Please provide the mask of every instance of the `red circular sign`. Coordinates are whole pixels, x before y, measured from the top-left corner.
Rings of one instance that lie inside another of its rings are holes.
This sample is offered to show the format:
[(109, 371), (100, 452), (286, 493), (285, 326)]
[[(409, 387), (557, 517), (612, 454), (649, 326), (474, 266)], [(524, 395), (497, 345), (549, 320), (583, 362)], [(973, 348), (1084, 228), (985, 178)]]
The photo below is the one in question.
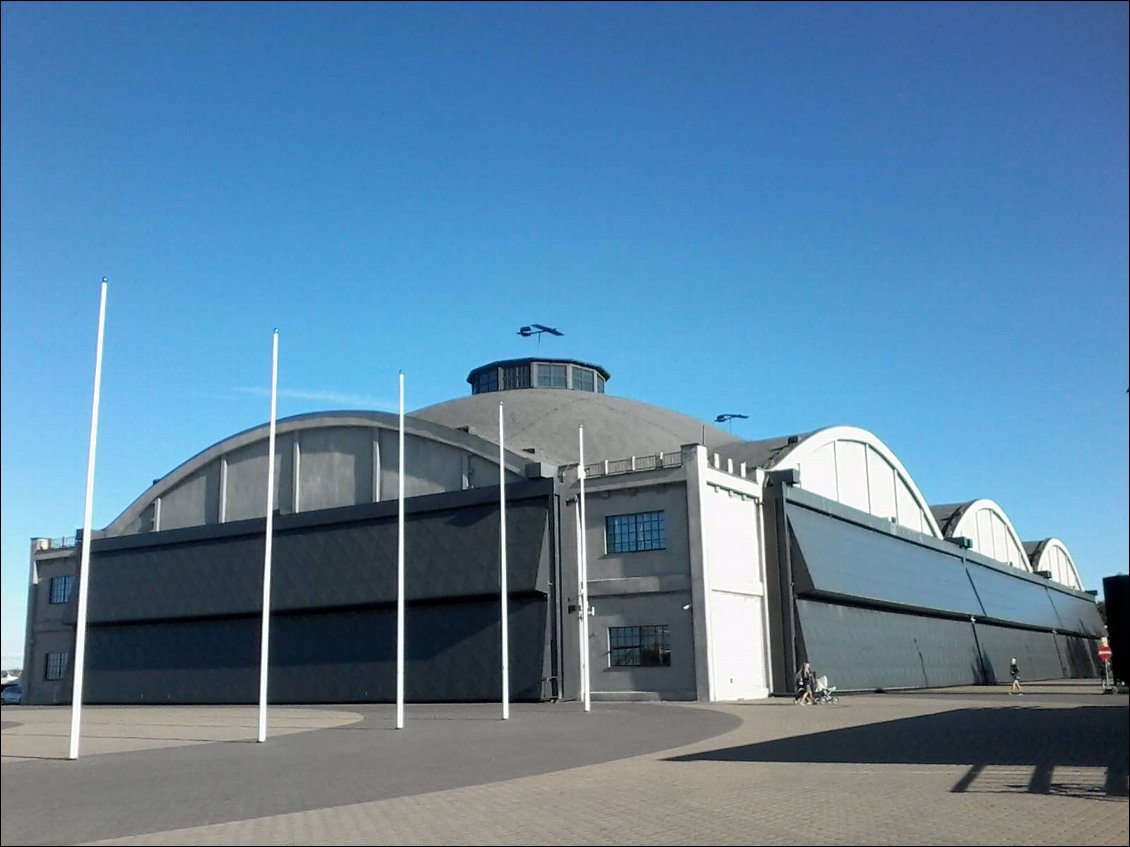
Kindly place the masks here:
[(1098, 650), (1098, 657), (1102, 660), (1107, 660), (1111, 658), (1112, 654), (1111, 648), (1108, 646), (1100, 646)]

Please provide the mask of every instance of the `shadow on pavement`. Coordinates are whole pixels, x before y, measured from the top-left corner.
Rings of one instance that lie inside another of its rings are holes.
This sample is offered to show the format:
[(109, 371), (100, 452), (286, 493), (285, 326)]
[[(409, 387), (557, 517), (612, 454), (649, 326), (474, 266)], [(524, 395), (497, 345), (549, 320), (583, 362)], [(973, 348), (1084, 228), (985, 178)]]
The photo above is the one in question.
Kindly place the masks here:
[[(989, 769), (1003, 767), (1032, 769), (1025, 790), (1032, 793), (1072, 793), (1078, 796), (1127, 797), (1128, 755), (1130, 736), (1127, 708), (1081, 707), (1069, 709), (993, 708), (972, 708), (803, 735), (668, 758), (673, 762), (716, 761), (745, 762), (969, 765), (970, 771), (954, 786), (954, 792), (966, 792)], [(1106, 775), (1102, 787), (1078, 787), (1076, 791), (1052, 779), (1056, 769), (1085, 768), (1105, 769)], [(1000, 790), (1017, 791), (1015, 783), (1001, 784)]]

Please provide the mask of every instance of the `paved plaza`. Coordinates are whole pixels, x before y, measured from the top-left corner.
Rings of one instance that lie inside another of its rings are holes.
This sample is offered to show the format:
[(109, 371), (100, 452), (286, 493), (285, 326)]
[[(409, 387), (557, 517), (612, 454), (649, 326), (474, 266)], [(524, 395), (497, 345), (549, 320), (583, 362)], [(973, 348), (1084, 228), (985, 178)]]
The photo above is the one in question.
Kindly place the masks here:
[(502, 721), (500, 704), (407, 705), (404, 729), (397, 729), (392, 705), (274, 706), (269, 711), (269, 738), (258, 744), (256, 707), (85, 707), (79, 760), (67, 760), (70, 707), (3, 707), (2, 845), (153, 844), (673, 844), (901, 844), (1128, 844), (1128, 702), (1125, 694), (1102, 694), (1097, 680), (1026, 683), (1024, 696), (1009, 696), (1006, 686), (845, 695), (833, 706), (793, 706), (790, 699), (716, 704), (594, 702), (588, 714), (577, 704), (512, 704), (510, 720)]

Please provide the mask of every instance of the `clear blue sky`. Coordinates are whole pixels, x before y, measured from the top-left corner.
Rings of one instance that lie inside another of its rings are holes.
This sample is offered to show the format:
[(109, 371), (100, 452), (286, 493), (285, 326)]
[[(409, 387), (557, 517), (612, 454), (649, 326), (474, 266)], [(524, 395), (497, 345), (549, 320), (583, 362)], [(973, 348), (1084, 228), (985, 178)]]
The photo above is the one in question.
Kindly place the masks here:
[(1056, 535), (1071, 549), (1088, 588), (1128, 568), (1128, 7), (1126, 3), (697, 4), (14, 3), (2, 4), (2, 534), (4, 665), (20, 664), (30, 537), (72, 535), (83, 519), (99, 284), (110, 279), (93, 523), (106, 526), (154, 480), (223, 437), (268, 420), (271, 329), (280, 328), (279, 417), (328, 408), (396, 409), (397, 371), (405, 370), (409, 410), (466, 394), (469, 369), (495, 359), (535, 354), (538, 342), (515, 331), (533, 321), (561, 328), (564, 337), (540, 339), (541, 353), (599, 362), (613, 373), (608, 391), (710, 420), (723, 411), (747, 414), (732, 431), (751, 440), (846, 423), (871, 430), (896, 453), (931, 503), (995, 499), (1026, 541)]

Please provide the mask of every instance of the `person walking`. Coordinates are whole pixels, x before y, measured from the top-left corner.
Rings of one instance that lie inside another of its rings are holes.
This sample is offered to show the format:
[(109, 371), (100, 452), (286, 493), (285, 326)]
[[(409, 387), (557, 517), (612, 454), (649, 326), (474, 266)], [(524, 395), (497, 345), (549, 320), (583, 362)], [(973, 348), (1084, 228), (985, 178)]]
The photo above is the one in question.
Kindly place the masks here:
[(1022, 696), (1023, 692), (1020, 680), (1020, 673), (1017, 660), (1014, 656), (1010, 661), (1009, 670), (1012, 680), (1009, 694), (1016, 694)]
[(795, 691), (794, 704), (813, 704), (816, 679), (815, 674), (810, 663), (805, 662), (795, 675)]

